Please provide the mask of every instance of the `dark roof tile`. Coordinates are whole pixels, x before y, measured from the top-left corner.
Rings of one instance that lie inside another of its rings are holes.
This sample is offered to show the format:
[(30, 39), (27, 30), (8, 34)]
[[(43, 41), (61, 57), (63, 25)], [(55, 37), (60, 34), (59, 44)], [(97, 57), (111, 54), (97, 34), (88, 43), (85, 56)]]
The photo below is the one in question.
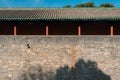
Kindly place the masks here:
[(97, 20), (102, 19), (110, 19), (114, 20), (116, 19), (120, 19), (120, 9), (98, 9), (100, 8), (96, 9), (98, 8), (93, 9), (91, 8), (92, 9), (86, 8), (81, 8), (83, 9), (79, 8), (75, 9), (74, 8), (68, 9), (64, 8), (66, 9), (61, 8), (63, 9), (56, 9), (58, 8), (52, 9), (46, 9), (40, 8), (38, 9), (0, 9), (0, 20), (25, 20), (29, 19), (34, 20), (32, 19), (37, 20), (46, 20), (61, 19), (59, 20), (65, 19), (69, 19), (74, 20), (79, 19), (84, 20), (89, 19), (93, 19)]

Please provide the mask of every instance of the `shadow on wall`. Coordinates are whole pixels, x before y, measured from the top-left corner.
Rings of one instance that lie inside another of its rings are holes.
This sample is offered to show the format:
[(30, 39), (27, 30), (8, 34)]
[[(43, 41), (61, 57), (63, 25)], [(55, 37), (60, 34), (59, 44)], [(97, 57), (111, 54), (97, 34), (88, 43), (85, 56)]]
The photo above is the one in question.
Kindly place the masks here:
[(55, 72), (48, 71), (50, 72), (43, 72), (41, 67), (31, 67), (29, 70), (29, 71), (22, 73), (22, 77), (21, 75), (20, 80), (111, 80), (110, 76), (109, 76), (104, 73), (99, 69), (98, 70), (97, 63), (89, 60), (90, 61), (86, 61), (82, 59), (79, 59), (74, 68), (69, 68), (67, 65), (63, 67), (60, 67), (60, 68), (56, 70), (56, 74)]
[(50, 72), (43, 72), (42, 68), (40, 67), (42, 66), (34, 66), (30, 67), (27, 71), (23, 71), (19, 79), (20, 80), (53, 80), (54, 78), (54, 72), (48, 71)]
[(111, 80), (110, 76), (109, 76), (104, 73), (99, 69), (98, 70), (97, 63), (89, 60), (90, 61), (86, 61), (82, 59), (79, 59), (77, 63), (76, 63), (74, 68), (69, 68), (68, 66), (60, 67), (57, 71), (55, 77), (57, 78), (54, 80)]

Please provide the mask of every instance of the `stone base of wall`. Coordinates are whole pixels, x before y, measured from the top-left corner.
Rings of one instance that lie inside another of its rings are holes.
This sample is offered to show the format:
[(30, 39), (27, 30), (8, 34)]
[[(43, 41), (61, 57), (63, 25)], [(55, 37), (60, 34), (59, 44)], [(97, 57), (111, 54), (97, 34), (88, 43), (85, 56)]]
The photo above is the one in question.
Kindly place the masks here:
[(74, 36), (70, 37), (60, 36), (59, 37), (51, 36), (46, 37), (44, 36), (0, 36), (0, 80), (16, 80), (22, 71), (28, 69), (30, 66), (39, 65), (42, 67), (44, 71), (53, 71), (53, 72), (61, 66), (63, 66), (67, 65), (70, 67), (74, 66), (76, 62), (80, 59), (88, 60), (96, 62), (99, 69), (103, 71), (105, 74), (110, 76), (111, 78), (111, 80), (119, 80), (120, 78), (120, 37), (118, 36), (111, 37), (107, 36), (79, 36), (81, 37)]

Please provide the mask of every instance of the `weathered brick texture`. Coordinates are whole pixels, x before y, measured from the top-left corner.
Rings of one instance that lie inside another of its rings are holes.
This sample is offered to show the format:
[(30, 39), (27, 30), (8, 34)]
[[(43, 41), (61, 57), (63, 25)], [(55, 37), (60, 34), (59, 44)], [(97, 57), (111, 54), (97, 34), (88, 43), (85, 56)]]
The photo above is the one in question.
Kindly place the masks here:
[(54, 71), (61, 66), (68, 65), (69, 67), (73, 66), (74, 62), (77, 62), (78, 59), (82, 58), (85, 60), (89, 60), (97, 62), (98, 66), (103, 72), (111, 77), (111, 80), (119, 80), (120, 78), (120, 37), (118, 36), (112, 36), (114, 37), (106, 36), (72, 36), (68, 37), (64, 36), (57, 36), (59, 37), (53, 36), (29, 36), (0, 36), (0, 80), (16, 80), (21, 72), (23, 70), (27, 69), (29, 66), (34, 65), (41, 65), (44, 71), (48, 71), (50, 70)]

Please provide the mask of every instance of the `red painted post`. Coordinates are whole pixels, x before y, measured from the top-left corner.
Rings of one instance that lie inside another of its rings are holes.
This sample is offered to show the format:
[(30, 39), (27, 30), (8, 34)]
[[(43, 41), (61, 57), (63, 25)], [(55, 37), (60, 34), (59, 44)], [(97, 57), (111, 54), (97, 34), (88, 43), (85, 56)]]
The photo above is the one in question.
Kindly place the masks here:
[(16, 29), (16, 26), (14, 26), (14, 35), (15, 37), (17, 33)]
[(114, 33), (113, 28), (113, 26), (111, 26), (110, 29), (110, 35), (113, 36), (114, 35), (113, 31)]
[(82, 35), (81, 34), (81, 28), (82, 27), (78, 26), (78, 36)]
[(46, 28), (46, 36), (48, 36), (49, 30), (47, 25)]

